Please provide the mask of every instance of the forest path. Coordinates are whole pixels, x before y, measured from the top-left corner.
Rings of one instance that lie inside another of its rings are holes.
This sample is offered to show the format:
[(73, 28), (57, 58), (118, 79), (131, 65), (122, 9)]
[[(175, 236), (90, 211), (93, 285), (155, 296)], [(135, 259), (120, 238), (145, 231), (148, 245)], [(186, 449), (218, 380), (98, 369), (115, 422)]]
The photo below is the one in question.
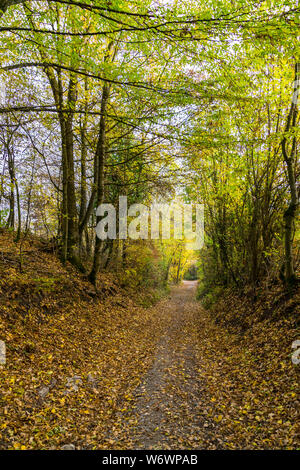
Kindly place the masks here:
[[(122, 400), (107, 429), (106, 444), (121, 449), (151, 449), (155, 450), (198, 449), (278, 449), (297, 448), (297, 408), (295, 399), (298, 380), (295, 372), (286, 373), (291, 363), (288, 353), (289, 347), (288, 342), (281, 354), (274, 354), (281, 346), (273, 340), (274, 334), (272, 321), (265, 324), (259, 322), (246, 332), (230, 331), (214, 320), (210, 311), (205, 310), (196, 299), (196, 282), (184, 282), (172, 290), (169, 296), (143, 312), (147, 319), (139, 328), (145, 338), (151, 337), (153, 341), (145, 351), (144, 361), (147, 365), (139, 377), (139, 384), (127, 394), (127, 404)], [(129, 367), (124, 350), (124, 367)], [(269, 380), (272, 371), (274, 384)]]
[[(209, 425), (203, 416), (203, 404), (200, 395), (205, 396), (205, 391), (199, 370), (199, 363), (196, 352), (199, 341), (199, 303), (195, 299), (197, 281), (184, 281), (180, 286), (173, 289), (169, 298), (160, 305), (161, 313), (161, 334), (157, 344), (154, 361), (135, 393), (134, 423), (130, 431), (133, 448), (139, 449), (155, 449), (202, 448), (205, 442), (212, 441), (209, 437)], [(154, 335), (157, 329), (157, 324), (154, 328)]]

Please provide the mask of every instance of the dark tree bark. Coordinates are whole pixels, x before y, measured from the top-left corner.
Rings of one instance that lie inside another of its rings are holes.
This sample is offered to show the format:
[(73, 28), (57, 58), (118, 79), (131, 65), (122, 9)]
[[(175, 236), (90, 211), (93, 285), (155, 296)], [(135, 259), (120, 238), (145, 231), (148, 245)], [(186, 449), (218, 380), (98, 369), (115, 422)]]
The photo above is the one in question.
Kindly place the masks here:
[(9, 148), (7, 149), (8, 155), (8, 168), (10, 179), (10, 186), (9, 207), (9, 214), (6, 225), (9, 228), (14, 229), (15, 223), (15, 172), (13, 155), (10, 150)]
[[(79, 219), (79, 223), (83, 220), (87, 209), (87, 184), (86, 171), (87, 149), (86, 143), (87, 121), (88, 112), (87, 105), (87, 99), (83, 110), (85, 113), (80, 121), (80, 132), (81, 146), (80, 169), (80, 202)], [(83, 255), (83, 231), (79, 230), (79, 253), (82, 261)], [(85, 229), (85, 237), (86, 243), (88, 240), (88, 234), (86, 226)], [(87, 77), (85, 80), (85, 93), (87, 93)], [(87, 242), (85, 247), (87, 250)]]
[(6, 11), (8, 7), (19, 4), (24, 3), (26, 2), (23, 0), (0, 0), (0, 19), (2, 16)]
[[(64, 96), (63, 82), (60, 69), (55, 70), (51, 67), (46, 66), (44, 69), (51, 87), (53, 96), (58, 114), (61, 133), (62, 161), (62, 191), (61, 222), (62, 244), (61, 257), (64, 262), (68, 260), (82, 271), (84, 271), (77, 254), (79, 236), (78, 229), (78, 217), (76, 203), (74, 168), (73, 124), (73, 119), (75, 106), (77, 99), (77, 78), (75, 73), (71, 72), (68, 84), (67, 93), (67, 97)], [(26, 8), (24, 11), (32, 28), (35, 29), (35, 25), (32, 16), (28, 14)], [(42, 47), (38, 47), (42, 59), (45, 60), (45, 53)]]
[[(106, 84), (103, 87), (101, 103), (101, 115), (99, 127), (99, 133), (95, 157), (96, 167), (96, 173), (97, 177), (96, 184), (96, 208), (103, 202), (104, 196), (104, 176), (105, 154), (106, 120), (107, 103), (108, 103), (110, 87)], [(100, 266), (101, 240), (96, 236), (94, 252), (93, 265), (89, 277), (90, 282), (96, 287), (96, 279)], [(96, 217), (96, 225), (100, 221), (100, 217)]]
[(21, 236), (21, 209), (20, 200), (19, 189), (16, 177), (15, 179), (16, 197), (17, 203), (18, 221), (17, 231), (15, 239), (16, 243), (17, 242), (20, 240)]
[(295, 283), (297, 280), (294, 267), (293, 256), (293, 232), (294, 224), (299, 204), (299, 198), (297, 194), (295, 171), (296, 143), (296, 135), (292, 136), (291, 149), (288, 149), (288, 133), (296, 127), (298, 111), (297, 107), (298, 103), (300, 71), (300, 63), (296, 63), (295, 68), (295, 77), (292, 101), (286, 124), (284, 137), (282, 141), (282, 149), (283, 157), (287, 167), (288, 181), (290, 192), (290, 202), (288, 207), (284, 213), (284, 227), (285, 267), (285, 282), (290, 285)]

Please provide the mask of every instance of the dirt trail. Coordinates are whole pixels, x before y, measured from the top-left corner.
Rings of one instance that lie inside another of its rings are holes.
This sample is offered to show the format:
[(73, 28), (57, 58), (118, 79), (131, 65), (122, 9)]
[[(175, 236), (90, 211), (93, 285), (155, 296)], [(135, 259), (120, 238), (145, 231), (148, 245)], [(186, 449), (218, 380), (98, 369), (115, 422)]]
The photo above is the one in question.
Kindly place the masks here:
[(136, 402), (135, 415), (136, 425), (131, 428), (131, 437), (135, 448), (149, 449), (202, 447), (204, 442), (208, 441), (208, 431), (202, 417), (199, 394), (204, 393), (204, 385), (201, 381), (201, 375), (197, 367), (197, 360), (195, 356), (195, 346), (199, 340), (196, 326), (199, 321), (199, 304), (195, 299), (196, 281), (185, 281), (181, 286), (174, 289), (168, 301), (163, 305), (161, 322), (162, 334), (157, 345), (154, 362), (135, 394)]
[[(108, 443), (123, 449), (256, 449), (274, 449), (297, 448), (297, 405), (295, 401), (297, 383), (296, 374), (291, 366), (287, 347), (283, 351), (276, 342), (271, 346), (274, 336), (273, 323), (259, 323), (255, 329), (242, 334), (230, 331), (213, 321), (210, 311), (206, 311), (196, 299), (196, 282), (186, 282), (173, 289), (169, 297), (159, 302), (151, 311), (144, 333), (151, 334), (154, 346), (146, 352), (148, 364), (146, 371), (139, 379), (140, 383), (132, 392), (128, 407), (122, 401), (108, 431)], [(271, 370), (273, 374), (274, 384), (269, 379)], [(275, 356), (272, 351), (282, 351)]]

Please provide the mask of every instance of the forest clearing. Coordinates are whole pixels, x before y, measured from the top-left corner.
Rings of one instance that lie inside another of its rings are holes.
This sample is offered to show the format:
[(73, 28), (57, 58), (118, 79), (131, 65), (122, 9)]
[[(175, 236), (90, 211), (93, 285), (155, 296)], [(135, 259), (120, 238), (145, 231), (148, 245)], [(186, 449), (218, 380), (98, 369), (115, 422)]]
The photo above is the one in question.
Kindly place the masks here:
[(0, 2), (0, 450), (87, 451), (89, 455), (111, 451), (110, 459), (130, 450), (135, 458), (147, 450), (157, 457), (159, 451), (178, 451), (181, 458), (206, 450), (299, 450), (299, 376), (300, 358), (299, 93), (300, 89), (299, 0), (5, 0)]

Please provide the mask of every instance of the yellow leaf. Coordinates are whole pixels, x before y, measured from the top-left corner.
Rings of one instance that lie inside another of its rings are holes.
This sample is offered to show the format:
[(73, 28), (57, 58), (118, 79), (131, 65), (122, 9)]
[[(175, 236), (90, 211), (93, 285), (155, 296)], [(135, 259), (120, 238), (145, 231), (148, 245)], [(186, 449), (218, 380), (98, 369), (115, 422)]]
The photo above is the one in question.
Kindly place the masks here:
[(219, 415), (214, 418), (214, 419), (216, 422), (220, 422), (222, 420), (223, 416), (221, 415)]

